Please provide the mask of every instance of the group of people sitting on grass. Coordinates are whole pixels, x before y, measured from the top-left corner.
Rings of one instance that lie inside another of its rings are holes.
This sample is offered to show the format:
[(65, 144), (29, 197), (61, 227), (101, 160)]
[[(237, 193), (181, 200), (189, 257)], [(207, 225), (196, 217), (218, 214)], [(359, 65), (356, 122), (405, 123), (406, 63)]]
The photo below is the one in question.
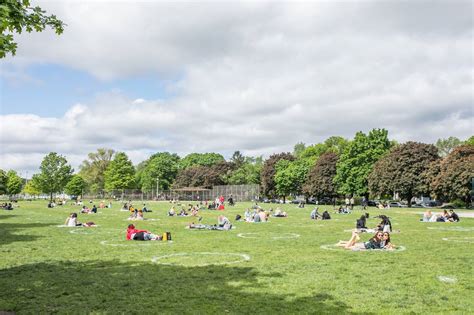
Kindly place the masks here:
[(340, 214), (350, 214), (351, 212), (349, 206), (344, 206), (346, 207), (340, 206), (335, 212), (335, 213)]
[(81, 213), (85, 213), (90, 214), (94, 213), (95, 214), (97, 213), (97, 209), (96, 204), (95, 206), (94, 204), (92, 208), (88, 208), (88, 207), (84, 205), (81, 210)]
[(143, 210), (135, 209), (131, 213), (128, 219), (129, 220), (145, 220), (143, 213)]
[(440, 214), (433, 214), (430, 209), (424, 213), (423, 218), (419, 221), (426, 222), (459, 222), (460, 220), (459, 216), (451, 209), (448, 214), (447, 210), (442, 211), (444, 212)]
[(319, 220), (317, 219), (324, 220), (330, 220), (331, 218), (331, 217), (328, 211), (326, 210), (321, 214), (318, 212), (319, 208), (317, 207), (315, 207), (310, 214), (310, 219), (315, 220)]
[(385, 215), (380, 215), (375, 218), (381, 218), (381, 222), (374, 228), (369, 228), (366, 226), (366, 222), (369, 217), (369, 213), (364, 213), (360, 218), (356, 220), (356, 230), (359, 232), (372, 232), (377, 231), (388, 232), (392, 232), (392, 225), (389, 217)]
[(200, 209), (199, 205), (193, 206), (195, 205), (190, 204), (188, 205), (189, 207), (187, 212), (184, 208), (185, 207), (181, 207), (181, 209), (179, 213), (178, 214), (174, 206), (172, 206), (168, 212), (168, 216), (198, 216), (199, 214), (199, 209)]
[(380, 249), (389, 250), (394, 250), (396, 247), (391, 241), (389, 232), (377, 231), (373, 237), (366, 242), (359, 242), (360, 240), (359, 232), (353, 231), (351, 237), (349, 241), (339, 241), (336, 246), (351, 250), (382, 250)]
[(6, 202), (2, 204), (1, 203), (0, 208), (1, 208), (5, 210), (13, 210), (13, 206), (11, 202), (10, 203), (6, 203)]
[(95, 227), (96, 225), (94, 222), (90, 221), (91, 222), (82, 223), (78, 221), (78, 217), (77, 213), (71, 213), (66, 220), (64, 224), (65, 226), (70, 227), (81, 227), (79, 226), (86, 227)]
[(217, 219), (217, 224), (213, 225), (209, 225), (201, 224), (202, 217), (199, 218), (198, 225), (193, 222), (189, 224), (186, 228), (191, 229), (199, 229), (216, 230), (223, 231), (232, 229), (232, 224), (228, 218), (222, 215), (219, 215)]

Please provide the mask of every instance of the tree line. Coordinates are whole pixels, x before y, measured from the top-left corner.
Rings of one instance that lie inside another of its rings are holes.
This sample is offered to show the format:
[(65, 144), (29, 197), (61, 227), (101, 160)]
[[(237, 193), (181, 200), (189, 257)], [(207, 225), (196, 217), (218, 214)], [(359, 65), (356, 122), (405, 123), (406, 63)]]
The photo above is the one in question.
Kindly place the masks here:
[(306, 146), (303, 142), (296, 144), (293, 151), (274, 154), (266, 158), (245, 156), (237, 150), (228, 161), (220, 153), (191, 153), (182, 158), (175, 154), (167, 152), (159, 152), (135, 166), (125, 153), (103, 148), (88, 154), (76, 174), (64, 156), (52, 152), (45, 156), (37, 173), (27, 183), (13, 170), (0, 170), (0, 194), (16, 195), (22, 192), (29, 195), (47, 194), (52, 198), (55, 193), (63, 192), (72, 195), (129, 189), (139, 189), (143, 191), (160, 191), (184, 187), (211, 187), (217, 185), (259, 184), (263, 195), (272, 198), (282, 198), (299, 195), (318, 199), (348, 196), (360, 196), (382, 198), (391, 198), (395, 192), (410, 203), (414, 196), (431, 196), (444, 201), (460, 200), (466, 204), (471, 202), (472, 181), (474, 176), (474, 136), (462, 141), (454, 137), (439, 140), (434, 144), (414, 142), (398, 143), (388, 138), (388, 131), (384, 129), (374, 129), (367, 133), (359, 132), (350, 140), (337, 136), (328, 137), (324, 142)]

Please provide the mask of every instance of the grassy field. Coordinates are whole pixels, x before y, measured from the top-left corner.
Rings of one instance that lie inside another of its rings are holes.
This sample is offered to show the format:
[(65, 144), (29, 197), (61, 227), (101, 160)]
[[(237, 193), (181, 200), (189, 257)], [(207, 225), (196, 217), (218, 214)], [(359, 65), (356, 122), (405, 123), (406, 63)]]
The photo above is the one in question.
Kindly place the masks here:
[[(71, 205), (48, 209), (45, 202), (24, 202), (13, 211), (0, 210), (0, 310), (20, 313), (175, 313), (249, 313), (454, 313), (465, 314), (474, 312), (474, 219), (461, 218), (461, 223), (420, 223), (420, 209), (369, 210), (368, 226), (374, 226), (380, 221), (372, 217), (384, 213), (391, 217), (394, 229), (401, 233), (392, 235), (393, 244), (404, 246), (406, 250), (393, 252), (375, 251), (358, 252), (322, 247), (350, 238), (350, 230), (363, 211), (357, 210), (349, 215), (332, 214), (331, 221), (313, 221), (309, 219), (310, 207), (299, 209), (294, 205), (282, 205), (289, 218), (273, 218), (267, 223), (234, 222), (236, 228), (230, 231), (186, 230), (185, 225), (196, 219), (191, 217), (166, 217), (170, 203), (147, 203), (152, 212), (144, 214), (149, 220), (136, 223), (137, 227), (159, 233), (172, 232), (173, 242), (143, 242), (125, 241), (128, 212), (121, 212), (119, 203), (94, 215), (79, 214), (79, 221), (96, 221), (98, 228), (69, 228), (59, 227), (70, 212), (79, 212), (79, 208)], [(215, 224), (217, 216), (223, 212), (231, 221), (251, 203), (241, 203), (224, 211), (202, 211), (203, 224)], [(447, 281), (441, 281), (438, 277), (447, 277)]]

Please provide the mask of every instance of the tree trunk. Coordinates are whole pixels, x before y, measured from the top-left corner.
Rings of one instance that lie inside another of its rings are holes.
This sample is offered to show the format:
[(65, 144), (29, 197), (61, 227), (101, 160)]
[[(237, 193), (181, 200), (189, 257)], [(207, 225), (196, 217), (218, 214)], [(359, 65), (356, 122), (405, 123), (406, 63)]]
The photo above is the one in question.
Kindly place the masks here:
[(411, 208), (412, 201), (413, 195), (411, 194), (410, 193), (407, 197), (408, 201), (407, 199), (408, 203), (408, 208)]

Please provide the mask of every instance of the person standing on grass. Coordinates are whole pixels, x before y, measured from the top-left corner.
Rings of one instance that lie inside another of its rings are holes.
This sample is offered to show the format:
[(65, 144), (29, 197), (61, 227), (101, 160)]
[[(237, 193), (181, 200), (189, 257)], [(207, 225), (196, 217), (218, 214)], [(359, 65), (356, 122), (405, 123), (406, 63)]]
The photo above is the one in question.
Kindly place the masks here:
[(355, 201), (354, 198), (354, 196), (352, 196), (350, 200), (350, 209), (353, 210)]
[(350, 201), (348, 197), (346, 197), (345, 200), (345, 204), (346, 208), (349, 208), (350, 204)]

